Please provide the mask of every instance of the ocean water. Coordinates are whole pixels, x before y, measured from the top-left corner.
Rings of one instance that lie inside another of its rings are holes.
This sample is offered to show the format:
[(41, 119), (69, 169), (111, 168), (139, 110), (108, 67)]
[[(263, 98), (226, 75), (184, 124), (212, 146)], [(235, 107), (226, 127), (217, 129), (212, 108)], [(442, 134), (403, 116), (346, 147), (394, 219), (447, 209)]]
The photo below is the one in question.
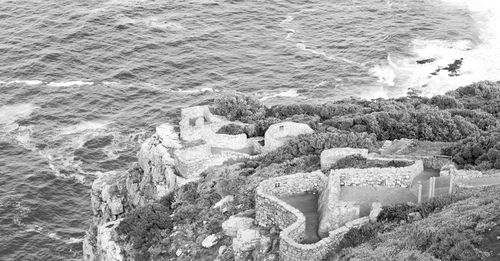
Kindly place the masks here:
[[(109, 170), (126, 170), (134, 160), (138, 146), (159, 123), (176, 120), (181, 107), (197, 104), (223, 91), (238, 91), (254, 95), (267, 104), (295, 102), (319, 102), (355, 96), (365, 98), (404, 96), (410, 88), (427, 95), (437, 94), (481, 79), (500, 80), (500, 64), (495, 59), (500, 56), (499, 4), (492, 0), (347, 0), (329, 1), (297, 0), (293, 1), (197, 0), (180, 1), (144, 0), (73, 1), (65, 0), (4, 0), (0, 8), (0, 260), (80, 260), (82, 256), (82, 238), (91, 221), (90, 198), (90, 184), (95, 177)], [(459, 76), (449, 77), (445, 71), (433, 76), (429, 73), (460, 58), (464, 60)], [(415, 61), (430, 58), (436, 59), (430, 63), (419, 65)]]

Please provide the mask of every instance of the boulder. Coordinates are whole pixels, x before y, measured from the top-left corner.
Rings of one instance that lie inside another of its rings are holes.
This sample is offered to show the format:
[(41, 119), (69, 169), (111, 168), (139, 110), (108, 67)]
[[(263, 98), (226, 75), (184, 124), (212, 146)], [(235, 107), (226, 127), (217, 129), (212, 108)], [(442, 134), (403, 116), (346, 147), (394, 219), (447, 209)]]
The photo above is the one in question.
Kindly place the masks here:
[(220, 208), (221, 210), (221, 211), (225, 209), (228, 204), (234, 201), (234, 196), (232, 195), (227, 195), (215, 204), (214, 205), (212, 208), (217, 209), (215, 208)]
[(273, 150), (285, 144), (289, 140), (293, 138), (302, 134), (310, 134), (315, 132), (306, 124), (291, 122), (284, 122), (271, 125), (266, 132), (264, 137), (265, 141), (265, 149), (268, 151)]
[(250, 252), (258, 247), (260, 243), (260, 234), (258, 230), (254, 229), (243, 229), (238, 231), (237, 237), (233, 239), (233, 245), (232, 243), (234, 255), (236, 261), (245, 260), (247, 256), (249, 256)]
[(215, 234), (214, 234), (207, 236), (202, 242), (202, 246), (205, 248), (210, 248), (216, 245), (218, 242), (220, 238)]
[(231, 216), (230, 218), (222, 223), (222, 229), (224, 234), (228, 236), (235, 237), (238, 235), (238, 231), (252, 228), (254, 223), (254, 219), (247, 217), (241, 217)]
[(366, 149), (344, 148), (331, 148), (333, 149), (324, 150), (321, 154), (320, 158), (321, 166), (322, 169), (328, 169), (332, 167), (338, 160), (344, 158), (348, 156), (359, 154), (364, 157), (368, 157), (368, 150)]
[(369, 215), (370, 221), (375, 222), (376, 222), (378, 217), (382, 210), (382, 204), (379, 202), (373, 202), (371, 206), (371, 210)]

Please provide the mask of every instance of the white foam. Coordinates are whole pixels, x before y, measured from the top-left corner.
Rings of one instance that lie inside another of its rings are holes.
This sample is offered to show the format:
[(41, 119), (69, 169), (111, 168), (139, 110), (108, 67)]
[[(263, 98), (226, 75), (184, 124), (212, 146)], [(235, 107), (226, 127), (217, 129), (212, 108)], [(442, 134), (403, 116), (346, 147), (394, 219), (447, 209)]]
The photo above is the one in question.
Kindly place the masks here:
[(4, 124), (7, 125), (11, 124), (18, 120), (25, 118), (26, 118), (32, 114), (35, 109), (40, 108), (35, 105), (30, 103), (21, 103), (23, 104), (7, 105), (0, 107), (0, 124)]
[(103, 81), (102, 84), (105, 85), (117, 85), (118, 83), (117, 82), (113, 82)]
[(47, 84), (48, 86), (55, 87), (62, 87), (79, 86), (91, 85), (95, 84), (93, 82), (77, 81), (69, 81), (67, 82), (51, 82)]
[(43, 84), (43, 82), (39, 80), (16, 80), (14, 81), (9, 81), (8, 84), (19, 84), (34, 85), (38, 85)]
[[(404, 57), (394, 57), (388, 56), (387, 61), (375, 66), (369, 71), (385, 85), (394, 85), (403, 87), (398, 93), (394, 93), (395, 96), (405, 95), (407, 89), (413, 89), (421, 91), (423, 96), (431, 96), (444, 93), (462, 86), (483, 80), (500, 81), (500, 64), (498, 60), (500, 54), (500, 2), (492, 0), (442, 0), (452, 8), (460, 6), (468, 9), (477, 25), (481, 42), (475, 45), (470, 40), (451, 41), (432, 39), (415, 39), (409, 47), (413, 55)], [(447, 70), (435, 71), (439, 68), (443, 68), (463, 57), (463, 64), (459, 70), (460, 74), (456, 76), (450, 77)], [(416, 60), (435, 58), (433, 62), (417, 65)], [(436, 75), (431, 75), (434, 71)]]
[(279, 97), (287, 97), (292, 98), (299, 97), (299, 95), (297, 91), (297, 89), (292, 89), (278, 93), (267, 96), (262, 97), (260, 100), (260, 101), (264, 101), (272, 98)]
[(209, 92), (219, 92), (219, 90), (212, 88), (207, 87), (198, 89), (191, 90), (187, 90), (177, 89), (177, 92), (189, 94), (193, 94)]
[(175, 22), (161, 21), (163, 20), (156, 17), (151, 17), (153, 18), (148, 18), (144, 20), (144, 22), (148, 27), (156, 29), (174, 31), (180, 31), (184, 30), (183, 26), (179, 23)]
[(86, 121), (78, 124), (65, 127), (61, 129), (61, 134), (65, 135), (79, 133), (90, 130), (94, 130), (105, 129), (106, 127), (109, 123), (108, 122), (100, 121)]

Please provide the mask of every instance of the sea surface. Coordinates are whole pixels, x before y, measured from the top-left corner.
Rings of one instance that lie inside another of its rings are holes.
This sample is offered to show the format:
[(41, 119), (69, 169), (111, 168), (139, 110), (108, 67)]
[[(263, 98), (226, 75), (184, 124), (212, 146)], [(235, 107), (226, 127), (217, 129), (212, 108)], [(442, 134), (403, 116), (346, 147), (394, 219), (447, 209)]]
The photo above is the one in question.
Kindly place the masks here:
[[(227, 91), (238, 91), (253, 95), (267, 104), (298, 102), (320, 102), (353, 96), (362, 98), (393, 97), (405, 95), (411, 89), (426, 95), (438, 94), (478, 80), (500, 80), (500, 32), (500, 3), (488, 0), (341, 0), (333, 1), (299, 0), (290, 1), (262, 0), (192, 0), (181, 1), (154, 0), (86, 0), (2, 0), (0, 6), (0, 260), (82, 260), (82, 237), (91, 222), (90, 185), (94, 178), (109, 170), (125, 170), (135, 161), (139, 144), (162, 122), (175, 122), (181, 107), (194, 105)], [(429, 74), (461, 58), (464, 62), (459, 75), (451, 77), (445, 72)], [(417, 59), (435, 59), (427, 64), (416, 64)]]

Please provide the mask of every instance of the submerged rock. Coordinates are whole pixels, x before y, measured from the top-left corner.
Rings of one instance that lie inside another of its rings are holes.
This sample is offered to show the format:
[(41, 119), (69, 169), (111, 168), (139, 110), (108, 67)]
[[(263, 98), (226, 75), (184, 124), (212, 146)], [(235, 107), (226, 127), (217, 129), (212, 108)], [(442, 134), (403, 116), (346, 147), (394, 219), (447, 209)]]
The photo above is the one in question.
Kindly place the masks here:
[(428, 58), (430, 59), (426, 59), (418, 60), (415, 62), (418, 64), (422, 64), (431, 63), (437, 60), (434, 58)]

